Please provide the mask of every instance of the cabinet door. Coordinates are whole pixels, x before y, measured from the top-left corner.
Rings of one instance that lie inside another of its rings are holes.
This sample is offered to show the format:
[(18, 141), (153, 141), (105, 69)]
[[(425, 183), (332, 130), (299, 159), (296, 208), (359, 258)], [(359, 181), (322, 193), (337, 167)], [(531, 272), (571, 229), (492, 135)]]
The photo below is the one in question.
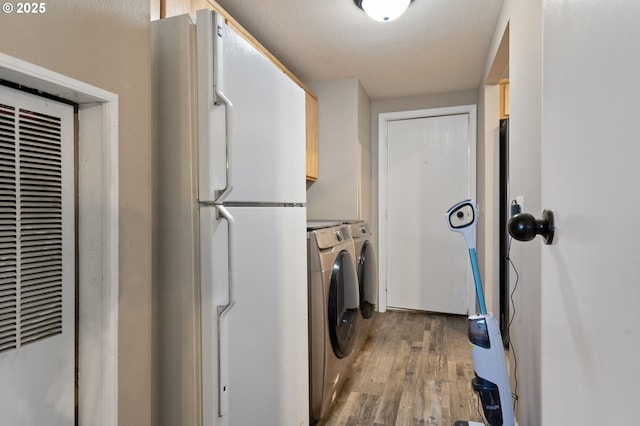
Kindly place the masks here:
[(318, 99), (308, 92), (306, 92), (306, 179), (309, 181), (316, 181), (318, 177)]

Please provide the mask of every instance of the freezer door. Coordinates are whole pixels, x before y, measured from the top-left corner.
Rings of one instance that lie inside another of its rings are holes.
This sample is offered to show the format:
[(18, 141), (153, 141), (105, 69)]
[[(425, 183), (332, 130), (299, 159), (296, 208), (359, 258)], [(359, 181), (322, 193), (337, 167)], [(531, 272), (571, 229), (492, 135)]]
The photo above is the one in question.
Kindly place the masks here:
[[(203, 425), (307, 425), (309, 408), (306, 231), (306, 209), (302, 207), (201, 207), (201, 257), (203, 409)], [(232, 307), (221, 313), (228, 304)]]
[(198, 98), (199, 136), (199, 196), (201, 202), (219, 202), (305, 203), (306, 198), (305, 173), (305, 95), (303, 90), (251, 44), (226, 24), (215, 12), (203, 10), (197, 13)]

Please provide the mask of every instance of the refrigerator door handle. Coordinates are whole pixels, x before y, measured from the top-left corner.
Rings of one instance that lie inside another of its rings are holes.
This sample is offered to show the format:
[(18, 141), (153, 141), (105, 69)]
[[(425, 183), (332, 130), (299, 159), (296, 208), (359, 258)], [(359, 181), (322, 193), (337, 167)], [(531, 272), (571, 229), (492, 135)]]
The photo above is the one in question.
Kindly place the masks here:
[(215, 202), (218, 203), (225, 201), (224, 200), (233, 189), (233, 175), (231, 172), (233, 139), (232, 136), (233, 132), (232, 131), (233, 104), (231, 102), (221, 90), (219, 85), (216, 85), (215, 89), (215, 105), (224, 105), (225, 109), (225, 149), (226, 153), (225, 172), (226, 182), (225, 187), (221, 190), (216, 190), (215, 195)]
[(227, 221), (228, 227), (228, 245), (227, 249), (228, 257), (228, 285), (227, 289), (228, 293), (228, 302), (224, 305), (217, 305), (217, 332), (218, 340), (217, 344), (218, 356), (218, 376), (219, 380), (218, 401), (218, 416), (221, 417), (226, 414), (228, 408), (229, 394), (229, 380), (228, 376), (229, 366), (229, 354), (228, 356), (229, 340), (228, 314), (235, 304), (235, 290), (234, 286), (235, 272), (235, 260), (233, 252), (235, 231), (235, 221), (233, 217), (225, 207), (221, 205), (216, 205), (217, 218)]
[[(196, 18), (197, 76), (198, 106), (199, 179), (199, 197), (201, 202), (212, 203), (222, 203), (233, 189), (233, 175), (230, 168), (232, 161), (232, 129), (233, 105), (224, 92), (224, 41), (226, 24), (223, 17), (219, 14), (210, 10), (198, 10)], [(224, 124), (217, 122), (217, 116), (213, 111), (224, 106)], [(224, 130), (224, 142), (222, 142), (221, 130)], [(224, 147), (225, 155), (221, 154)], [(224, 157), (225, 165), (221, 164)], [(223, 166), (225, 171), (222, 177)], [(220, 130), (217, 126), (225, 128)]]
[[(224, 48), (224, 35), (223, 26), (226, 25), (223, 17), (219, 14), (213, 11), (213, 18), (212, 22), (215, 28), (211, 29), (210, 33), (213, 40), (213, 104), (216, 106), (224, 105), (225, 121), (225, 140), (224, 144), (225, 148), (225, 185), (221, 190), (216, 189), (214, 193), (214, 203), (222, 203), (228, 195), (233, 190), (233, 176), (231, 172), (232, 156), (232, 129), (233, 105), (229, 99), (224, 93), (223, 89), (224, 81), (224, 60), (223, 56)], [(216, 142), (210, 139), (210, 145)]]

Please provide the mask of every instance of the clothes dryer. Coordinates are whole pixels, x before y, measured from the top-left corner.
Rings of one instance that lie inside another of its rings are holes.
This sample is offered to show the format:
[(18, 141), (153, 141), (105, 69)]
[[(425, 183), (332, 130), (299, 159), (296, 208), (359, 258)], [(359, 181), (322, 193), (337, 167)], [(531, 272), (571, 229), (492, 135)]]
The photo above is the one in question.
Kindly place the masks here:
[(308, 267), (309, 327), (310, 403), (310, 417), (312, 422), (319, 420), (325, 416), (338, 395), (353, 363), (360, 321), (358, 280), (354, 262), (355, 255), (350, 225), (331, 226), (329, 222), (322, 225), (309, 223), (308, 228)]
[(372, 232), (368, 222), (360, 220), (344, 222), (350, 226), (354, 245), (356, 270), (358, 275), (359, 291), (360, 324), (358, 328), (358, 338), (356, 344), (356, 350), (358, 353), (368, 339), (372, 323), (376, 312), (378, 297), (378, 267)]

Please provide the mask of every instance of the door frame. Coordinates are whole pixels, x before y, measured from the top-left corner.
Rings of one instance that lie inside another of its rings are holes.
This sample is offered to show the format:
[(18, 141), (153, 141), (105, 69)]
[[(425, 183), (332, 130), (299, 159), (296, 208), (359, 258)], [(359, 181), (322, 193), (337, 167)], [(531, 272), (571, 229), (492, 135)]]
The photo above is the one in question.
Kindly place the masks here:
[(77, 193), (78, 225), (78, 261), (79, 305), (82, 309), (78, 312), (78, 390), (78, 424), (99, 424), (109, 426), (116, 426), (118, 421), (118, 361), (119, 211), (118, 170), (118, 95), (10, 56), (0, 53), (0, 79), (67, 99), (78, 104)]
[[(388, 231), (387, 220), (388, 184), (387, 133), (388, 123), (393, 121), (464, 114), (468, 115), (469, 125), (470, 150), (469, 155), (469, 198), (476, 200), (476, 184), (477, 178), (476, 174), (477, 114), (477, 105), (463, 105), (458, 106), (405, 111), (380, 113), (378, 117), (378, 239), (379, 290), (378, 299), (378, 308), (379, 312), (385, 312), (387, 307), (387, 279), (388, 267), (387, 263)], [(470, 297), (474, 284), (470, 281), (467, 291), (468, 307), (469, 312), (475, 312), (475, 297)], [(446, 211), (442, 210), (443, 216), (442, 226), (446, 226), (445, 215)], [(468, 273), (471, 277), (470, 267)]]

